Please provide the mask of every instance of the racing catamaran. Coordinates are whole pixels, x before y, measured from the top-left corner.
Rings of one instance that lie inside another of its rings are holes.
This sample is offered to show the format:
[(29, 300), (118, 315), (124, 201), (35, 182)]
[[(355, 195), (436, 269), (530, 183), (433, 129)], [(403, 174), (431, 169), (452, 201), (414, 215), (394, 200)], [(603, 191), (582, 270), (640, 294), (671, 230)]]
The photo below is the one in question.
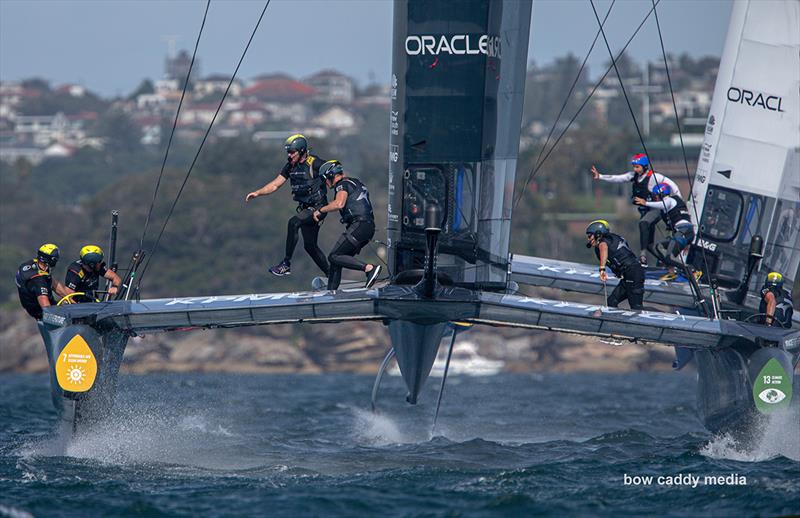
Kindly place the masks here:
[[(118, 374), (128, 338), (146, 332), (304, 322), (345, 324), (354, 320), (377, 320), (388, 326), (392, 347), (378, 374), (375, 391), (390, 358), (395, 355), (412, 404), (416, 402), (446, 334), (453, 324), (521, 327), (676, 346), (692, 350), (698, 366), (698, 406), (706, 425), (712, 432), (740, 428), (757, 416), (786, 408), (792, 400), (793, 371), (800, 358), (800, 329), (771, 328), (747, 320), (758, 311), (757, 290), (767, 271), (780, 269), (790, 286), (798, 272), (800, 219), (800, 3), (793, 0), (735, 3), (692, 197), (701, 225), (689, 260), (704, 272), (698, 294), (686, 283), (647, 281), (645, 301), (676, 307), (680, 312), (628, 310), (521, 295), (519, 283), (593, 294), (604, 293), (596, 267), (508, 253), (526, 70), (531, 3), (484, 0), (461, 2), (457, 10), (447, 1), (397, 0), (394, 6), (388, 188), (388, 229), (389, 281), (371, 289), (140, 299), (130, 287), (120, 300), (47, 308), (40, 326), (49, 358), (53, 403), (66, 419), (79, 424), (103, 418), (112, 408)], [(713, 300), (714, 312), (698, 315), (697, 296)]]

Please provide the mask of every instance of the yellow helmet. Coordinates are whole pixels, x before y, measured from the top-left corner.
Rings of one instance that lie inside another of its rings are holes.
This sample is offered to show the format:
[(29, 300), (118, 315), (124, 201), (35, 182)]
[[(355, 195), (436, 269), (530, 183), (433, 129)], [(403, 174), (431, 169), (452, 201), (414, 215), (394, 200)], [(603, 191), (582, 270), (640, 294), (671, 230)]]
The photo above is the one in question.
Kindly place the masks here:
[(48, 243), (43, 245), (39, 247), (37, 255), (37, 259), (47, 264), (52, 267), (56, 265), (59, 258), (59, 250), (56, 244)]
[(98, 246), (94, 245), (87, 245), (82, 247), (80, 251), (80, 258), (83, 263), (89, 266), (94, 266), (94, 265), (102, 263), (104, 256), (102, 249)]
[(783, 278), (781, 273), (775, 272), (770, 272), (767, 276), (765, 283), (767, 286), (772, 287), (781, 288), (783, 284)]
[(294, 134), (287, 138), (284, 145), (287, 153), (298, 151), (301, 155), (307, 152), (308, 148), (308, 143), (307, 139), (304, 135), (300, 134)]
[(610, 231), (610, 227), (609, 223), (605, 220), (596, 220), (591, 222), (588, 226), (586, 230), (586, 235), (593, 235), (597, 238), (600, 236), (608, 234)]

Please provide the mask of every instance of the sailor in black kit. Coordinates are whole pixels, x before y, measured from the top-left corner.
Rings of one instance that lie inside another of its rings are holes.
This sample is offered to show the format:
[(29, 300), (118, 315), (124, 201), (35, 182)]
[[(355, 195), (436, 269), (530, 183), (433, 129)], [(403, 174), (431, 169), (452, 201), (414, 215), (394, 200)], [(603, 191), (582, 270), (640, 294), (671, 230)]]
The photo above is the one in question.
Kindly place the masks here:
[(59, 258), (59, 251), (57, 246), (53, 244), (45, 244), (40, 247), (36, 257), (21, 264), (16, 273), (15, 280), (21, 305), (35, 320), (41, 320), (44, 315), (42, 309), (55, 304), (54, 291), (61, 296), (66, 296), (65, 286), (52, 278), (51, 269), (56, 265)]
[(760, 306), (759, 313), (763, 315), (763, 319), (762, 323), (769, 326), (788, 328), (792, 328), (793, 301), (790, 294), (783, 286), (783, 279), (782, 274), (775, 272), (770, 272), (767, 277), (761, 291), (762, 300)]
[(65, 277), (65, 284), (72, 297), (72, 302), (95, 302), (97, 298), (97, 291), (100, 286), (100, 277), (112, 281), (108, 292), (110, 296), (116, 295), (121, 285), (121, 278), (112, 270), (107, 268), (105, 262), (103, 262), (104, 256), (102, 249), (96, 245), (85, 245), (80, 252), (80, 259), (69, 265)]
[(637, 259), (624, 238), (610, 232), (609, 224), (603, 220), (595, 220), (586, 228), (587, 240), (587, 248), (594, 248), (596, 256), (600, 261), (600, 279), (605, 283), (608, 278), (606, 271), (606, 266), (610, 267), (612, 271), (620, 280), (619, 284), (607, 298), (607, 306), (616, 307), (627, 298), (631, 309), (638, 310), (643, 310), (644, 280), (644, 269)]
[(272, 194), (289, 179), (294, 200), (298, 202), (297, 214), (290, 219), (288, 224), (285, 256), (281, 262), (269, 269), (270, 273), (278, 276), (291, 275), (291, 261), (298, 239), (298, 232), (302, 233), (305, 250), (321, 270), (328, 275), (328, 263), (317, 242), (322, 219), (317, 220), (313, 218), (314, 211), (327, 204), (327, 193), (325, 183), (319, 173), (323, 160), (316, 156), (308, 153), (308, 141), (303, 135), (295, 134), (286, 139), (287, 163), (276, 178), (261, 188), (246, 195), (246, 202), (259, 196)]
[(670, 267), (684, 269), (684, 264), (676, 260), (682, 251), (693, 242), (695, 235), (691, 217), (686, 204), (678, 194), (673, 194), (670, 186), (665, 183), (660, 183), (653, 187), (650, 201), (640, 197), (635, 197), (633, 202), (637, 205), (660, 211), (663, 219), (672, 236), (655, 245), (655, 249), (650, 249), (652, 253)]
[(382, 266), (365, 263), (354, 258), (375, 234), (375, 226), (373, 212), (367, 188), (357, 179), (348, 177), (344, 174), (342, 166), (338, 161), (332, 160), (323, 164), (319, 174), (324, 177), (329, 187), (334, 190), (334, 200), (316, 211), (313, 216), (315, 220), (321, 219), (327, 213), (339, 209), (342, 223), (346, 225), (346, 229), (335, 245), (329, 256), (330, 272), (328, 279), (328, 291), (337, 289), (341, 280), (341, 268), (364, 271), (367, 279), (365, 287), (369, 288), (376, 282)]

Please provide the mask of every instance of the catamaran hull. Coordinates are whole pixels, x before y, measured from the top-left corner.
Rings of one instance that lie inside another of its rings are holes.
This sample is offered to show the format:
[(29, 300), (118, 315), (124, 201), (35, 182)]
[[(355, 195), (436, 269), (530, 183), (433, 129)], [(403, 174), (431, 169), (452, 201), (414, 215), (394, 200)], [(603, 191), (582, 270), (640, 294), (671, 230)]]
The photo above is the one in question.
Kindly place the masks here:
[[(112, 409), (116, 392), (119, 371), (127, 342), (128, 335), (116, 329), (101, 333), (86, 325), (73, 325), (61, 328), (51, 328), (42, 332), (48, 357), (51, 388), (51, 397), (53, 404), (61, 418), (76, 425), (85, 422), (97, 421), (107, 416)], [(71, 359), (66, 348), (76, 337), (80, 337), (90, 350), (96, 364), (96, 372), (91, 383), (88, 389), (79, 391), (71, 390), (70, 379), (59, 378), (57, 372), (59, 364)]]
[(743, 436), (751, 437), (758, 432), (759, 424), (766, 413), (758, 409), (754, 387), (758, 382), (762, 372), (770, 361), (774, 359), (780, 366), (786, 376), (785, 383), (791, 386), (793, 381), (793, 365), (798, 362), (789, 352), (773, 347), (755, 348), (751, 342), (743, 340), (732, 347), (718, 350), (703, 350), (695, 351), (695, 359), (698, 372), (697, 401), (698, 411), (706, 428), (713, 433), (730, 433)]

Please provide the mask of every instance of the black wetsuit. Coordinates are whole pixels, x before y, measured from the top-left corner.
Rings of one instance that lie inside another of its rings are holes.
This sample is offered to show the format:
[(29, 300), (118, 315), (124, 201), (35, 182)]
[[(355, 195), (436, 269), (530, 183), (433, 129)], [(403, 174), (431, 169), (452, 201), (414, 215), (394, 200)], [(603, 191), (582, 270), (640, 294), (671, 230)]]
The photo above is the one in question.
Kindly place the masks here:
[(346, 225), (346, 229), (334, 246), (328, 258), (330, 262), (330, 273), (328, 281), (328, 290), (336, 290), (341, 282), (341, 268), (363, 271), (367, 264), (354, 258), (374, 236), (375, 230), (373, 211), (367, 188), (358, 179), (347, 177), (337, 182), (334, 187), (334, 196), (343, 190), (348, 195), (344, 207), (340, 210), (341, 222)]
[(298, 203), (297, 214), (288, 221), (286, 247), (284, 261), (289, 264), (293, 255), (298, 239), (298, 232), (302, 233), (305, 250), (321, 270), (328, 275), (328, 262), (318, 244), (318, 236), (322, 220), (318, 222), (313, 219), (313, 214), (315, 210), (327, 204), (326, 188), (324, 180), (319, 174), (319, 169), (325, 161), (314, 155), (308, 155), (305, 159), (294, 165), (288, 162), (279, 174), (290, 181), (293, 197)]
[(82, 262), (79, 260), (69, 264), (65, 277), (65, 285), (76, 292), (86, 293), (81, 296), (75, 296), (71, 299), (75, 302), (94, 302), (96, 297), (95, 293), (99, 288), (100, 279), (108, 272), (105, 263), (101, 263), (99, 270), (87, 272), (83, 267)]
[[(606, 264), (620, 280), (618, 285), (608, 297), (607, 304), (611, 307), (616, 307), (627, 298), (631, 309), (643, 310), (644, 280), (644, 269), (639, 263), (637, 258), (630, 248), (625, 239), (618, 235), (609, 233), (598, 240), (606, 243), (608, 247), (608, 256)], [(600, 258), (599, 244), (595, 249), (596, 257)]]
[(52, 285), (52, 278), (49, 271), (45, 271), (40, 269), (36, 260), (32, 259), (21, 264), (16, 273), (15, 280), (21, 305), (34, 319), (41, 320), (43, 313), (38, 301), (38, 296), (46, 296), (49, 300), (51, 304), (55, 304)]
[(683, 269), (684, 265), (672, 258), (678, 258), (681, 251), (693, 241), (695, 236), (693, 225), (691, 223), (691, 217), (685, 202), (677, 195), (669, 196), (675, 201), (675, 205), (664, 214), (662, 208), (662, 218), (666, 225), (668, 230), (672, 232), (672, 236), (662, 241), (655, 246), (654, 254), (669, 266), (675, 267)]
[[(767, 325), (772, 325), (778, 327), (791, 328), (792, 324), (793, 306), (793, 301), (789, 292), (782, 288), (764, 286), (761, 291), (762, 298), (759, 311), (760, 313), (765, 315), (761, 321)], [(764, 297), (768, 292), (772, 292), (776, 301), (776, 305), (773, 317), (773, 324), (766, 323), (766, 317), (767, 303)]]

